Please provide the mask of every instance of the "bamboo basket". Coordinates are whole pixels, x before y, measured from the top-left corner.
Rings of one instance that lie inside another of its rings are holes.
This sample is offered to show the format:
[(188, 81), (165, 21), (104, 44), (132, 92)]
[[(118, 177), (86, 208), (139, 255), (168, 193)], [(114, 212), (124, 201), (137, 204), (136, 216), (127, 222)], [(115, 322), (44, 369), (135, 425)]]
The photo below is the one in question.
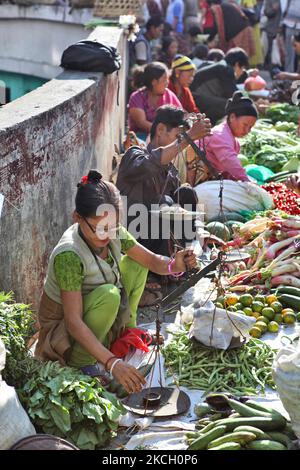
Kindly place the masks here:
[(94, 12), (94, 16), (105, 18), (119, 18), (120, 15), (125, 15), (132, 14), (136, 16), (139, 16), (142, 6), (145, 2), (145, 0), (95, 0), (95, 4), (93, 14)]

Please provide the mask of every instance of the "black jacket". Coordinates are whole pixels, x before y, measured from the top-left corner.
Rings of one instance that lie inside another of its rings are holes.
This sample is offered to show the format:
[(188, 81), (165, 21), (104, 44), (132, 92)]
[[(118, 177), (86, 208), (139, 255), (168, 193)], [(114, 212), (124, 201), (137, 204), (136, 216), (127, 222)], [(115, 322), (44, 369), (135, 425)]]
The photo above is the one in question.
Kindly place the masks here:
[(142, 203), (149, 208), (151, 204), (159, 204), (162, 194), (169, 196), (173, 199), (174, 193), (180, 184), (177, 170), (172, 163), (165, 165), (161, 165), (161, 149), (154, 149), (150, 143), (146, 150), (136, 146), (134, 146), (128, 149), (122, 158), (119, 169), (116, 185), (122, 196), (127, 196), (127, 205), (128, 209), (132, 204), (138, 203)]

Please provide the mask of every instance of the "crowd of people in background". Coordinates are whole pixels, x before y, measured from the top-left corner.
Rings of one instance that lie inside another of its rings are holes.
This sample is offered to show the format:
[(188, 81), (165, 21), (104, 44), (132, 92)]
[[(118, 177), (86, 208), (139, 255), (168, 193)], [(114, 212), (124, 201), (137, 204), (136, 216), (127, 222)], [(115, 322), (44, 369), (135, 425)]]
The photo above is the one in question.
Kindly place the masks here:
[(197, 112), (205, 113), (215, 125), (225, 114), (225, 107), (228, 100), (249, 75), (256, 75), (260, 69), (268, 70), (273, 78), (284, 80), (298, 80), (300, 75), (300, 9), (298, 0), (148, 0), (144, 5), (144, 24), (140, 24), (140, 31), (130, 50), (130, 73), (129, 124), (130, 130), (140, 133), (142, 139), (149, 133), (156, 111), (161, 105), (170, 104), (180, 107), (188, 113)]
[[(120, 165), (117, 186), (123, 196), (128, 197), (129, 205), (141, 202), (148, 204), (162, 203), (172, 205), (180, 188), (179, 204), (183, 206), (188, 201), (194, 209), (197, 203), (196, 188), (205, 181), (222, 178), (247, 183), (249, 179), (238, 157), (240, 148), (238, 138), (247, 136), (259, 116), (255, 102), (245, 94), (249, 80), (260, 79), (260, 73), (267, 74), (270, 80), (300, 80), (300, 15), (299, 0), (149, 0), (144, 3), (144, 15), (136, 41), (130, 44), (130, 65), (128, 99), (128, 126), (130, 137), (125, 141), (129, 143)], [(140, 243), (157, 253), (172, 254), (174, 249), (164, 240), (140, 239)], [(186, 132), (190, 126), (192, 138), (196, 132), (201, 139), (188, 139)], [(180, 147), (177, 140), (179, 132), (186, 137)], [(192, 131), (195, 120), (199, 122), (199, 129)], [(289, 182), (297, 186), (299, 180)]]

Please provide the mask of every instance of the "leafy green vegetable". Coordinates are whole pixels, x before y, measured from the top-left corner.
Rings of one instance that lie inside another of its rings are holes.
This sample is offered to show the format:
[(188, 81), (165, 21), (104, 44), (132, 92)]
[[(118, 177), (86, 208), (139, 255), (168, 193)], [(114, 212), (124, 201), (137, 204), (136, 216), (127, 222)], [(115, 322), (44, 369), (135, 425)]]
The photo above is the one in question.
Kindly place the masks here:
[(13, 294), (0, 292), (0, 336), (4, 343), (6, 350), (6, 365), (2, 374), (4, 379), (8, 384), (17, 388), (22, 388), (25, 382), (32, 372), (39, 367), (39, 362), (34, 359), (28, 350), (27, 343), (34, 333), (34, 327), (35, 319), (28, 305), (13, 302)]
[(287, 103), (280, 103), (275, 105), (274, 105), (267, 109), (266, 113), (266, 117), (272, 121), (274, 123), (278, 122), (279, 121), (285, 121), (292, 122), (296, 124), (298, 123), (298, 119), (300, 115), (300, 110), (297, 106), (291, 105)]
[(282, 153), (276, 152), (275, 154), (273, 150), (273, 152), (268, 148), (264, 148), (256, 154), (254, 158), (255, 162), (257, 165), (261, 165), (266, 167), (273, 171), (275, 173), (280, 172), (282, 168), (288, 161), (288, 159), (284, 153)]
[(19, 393), (21, 399), (35, 425), (44, 432), (56, 435), (65, 438), (76, 445), (81, 449), (94, 449), (104, 445), (110, 438), (114, 436), (118, 426), (119, 417), (126, 412), (122, 404), (111, 394), (105, 390), (95, 378), (82, 374), (79, 370), (68, 367), (61, 367), (58, 362), (49, 362), (43, 364), (26, 383)]

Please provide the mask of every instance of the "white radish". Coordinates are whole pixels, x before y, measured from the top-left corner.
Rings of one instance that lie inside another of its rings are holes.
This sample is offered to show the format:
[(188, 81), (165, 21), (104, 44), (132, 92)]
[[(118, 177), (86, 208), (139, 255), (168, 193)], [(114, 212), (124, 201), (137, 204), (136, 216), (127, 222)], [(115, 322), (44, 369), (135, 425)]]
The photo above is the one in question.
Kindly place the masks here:
[(273, 262), (275, 264), (280, 261), (286, 258), (287, 258), (291, 255), (297, 252), (297, 248), (293, 245), (292, 245), (282, 252)]
[(292, 286), (298, 288), (300, 288), (300, 279), (297, 278), (297, 277), (290, 275), (285, 275), (281, 276), (277, 276), (272, 278), (271, 282), (271, 286), (277, 286), (281, 284), (282, 284), (286, 286)]
[(268, 249), (266, 253), (266, 258), (269, 259), (274, 259), (277, 251), (290, 245), (294, 240), (299, 239), (300, 239), (300, 235), (296, 235), (296, 236), (286, 239), (282, 240), (271, 245)]
[(294, 229), (300, 229), (300, 218), (288, 218), (290, 219), (285, 219), (282, 225), (285, 227), (286, 227)]
[(287, 265), (283, 265), (272, 270), (272, 277), (280, 276), (281, 275), (295, 272), (297, 269), (294, 264), (285, 264)]

